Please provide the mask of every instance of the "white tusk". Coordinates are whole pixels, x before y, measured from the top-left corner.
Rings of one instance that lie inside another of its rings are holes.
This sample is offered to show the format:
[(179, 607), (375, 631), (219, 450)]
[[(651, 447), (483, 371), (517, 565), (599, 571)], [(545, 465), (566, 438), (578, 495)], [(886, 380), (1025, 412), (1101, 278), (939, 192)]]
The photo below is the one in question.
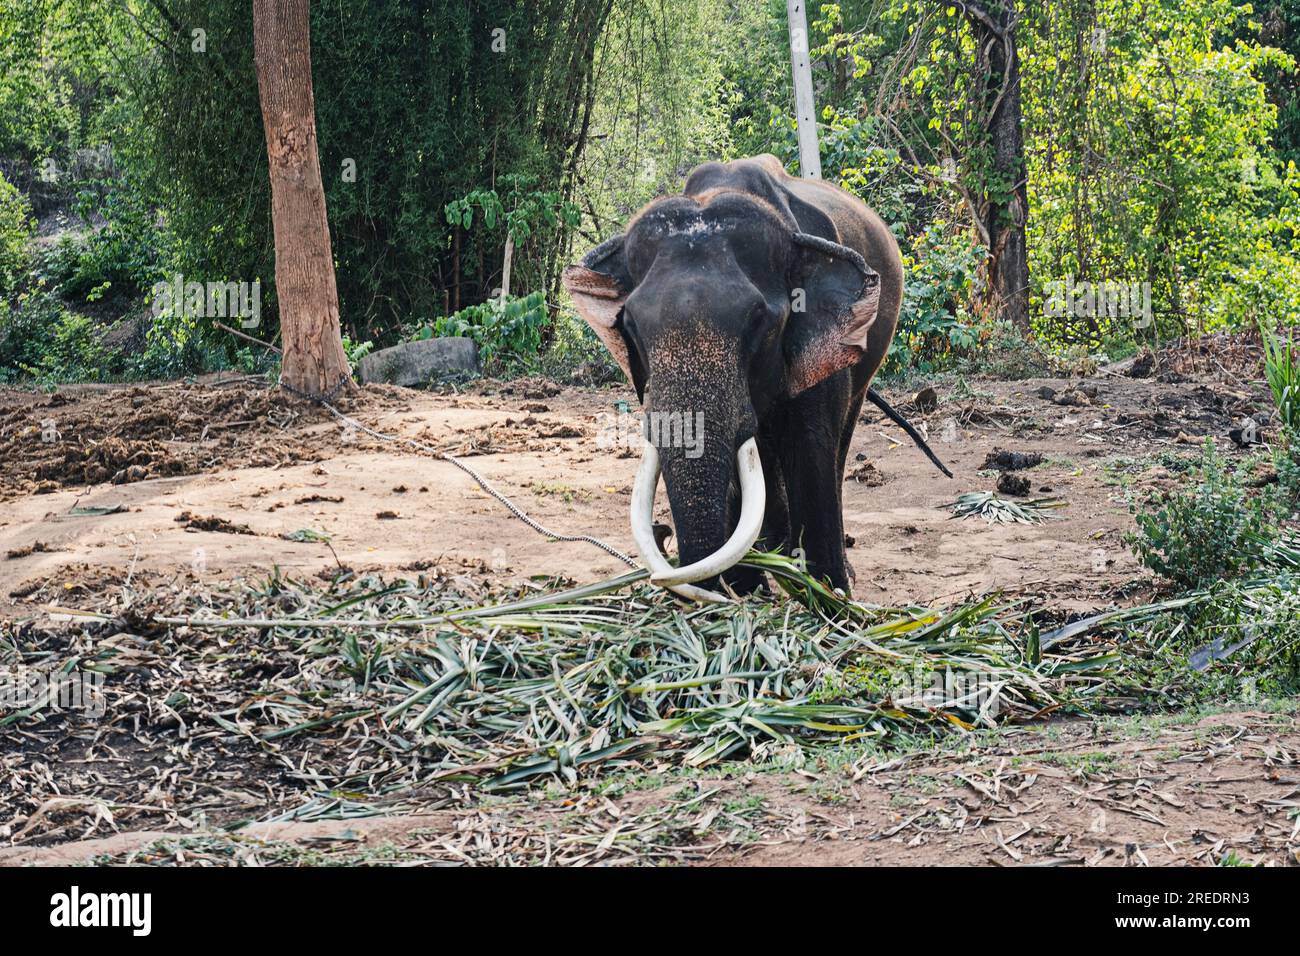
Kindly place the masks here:
[[(634, 484), (630, 513), (632, 530), (635, 543), (643, 563), (650, 572), (653, 580), (655, 575), (673, 572), (673, 568), (659, 550), (654, 537), (652, 526), (654, 502), (660, 474), (660, 463), (657, 448), (647, 441), (643, 449), (643, 456)], [(711, 590), (695, 587), (689, 584), (670, 586), (671, 591), (689, 599), (714, 603), (728, 603), (730, 598)]]
[(667, 587), (673, 587), (705, 579), (720, 574), (735, 565), (745, 556), (760, 534), (765, 512), (765, 481), (755, 438), (749, 438), (736, 453), (741, 497), (741, 511), (736, 528), (727, 541), (718, 551), (688, 566), (663, 570), (651, 568), (651, 583)]

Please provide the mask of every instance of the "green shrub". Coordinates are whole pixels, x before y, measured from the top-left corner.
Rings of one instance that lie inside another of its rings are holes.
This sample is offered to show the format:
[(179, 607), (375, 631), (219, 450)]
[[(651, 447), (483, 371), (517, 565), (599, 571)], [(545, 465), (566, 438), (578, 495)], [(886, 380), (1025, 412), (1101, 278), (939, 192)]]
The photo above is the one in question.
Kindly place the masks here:
[(90, 186), (77, 195), (77, 215), (88, 221), (94, 216), (104, 220), (101, 226), (76, 233), (66, 233), (38, 257), (35, 268), (37, 277), (69, 302), (95, 301), (106, 298), (128, 301), (139, 297), (163, 275), (159, 245), (160, 230), (144, 198), (125, 180)]
[(1292, 336), (1276, 334), (1261, 322), (1260, 331), (1263, 347), (1266, 377), (1283, 425), (1293, 433), (1300, 431), (1300, 363)]
[(374, 343), (369, 341), (354, 342), (349, 336), (343, 335), (342, 342), (345, 354), (351, 368), (355, 369), (361, 360), (373, 351)]
[(30, 265), (28, 246), (33, 228), (28, 202), (24, 196), (0, 174), (0, 298), (6, 298), (14, 294), (25, 281)]
[(1127, 538), (1141, 564), (1184, 588), (1198, 588), (1245, 574), (1267, 562), (1273, 535), (1258, 502), (1250, 498), (1238, 478), (1227, 471), (1211, 440), (1207, 438), (1199, 468), (1199, 483), (1188, 493), (1170, 493), (1159, 498), (1157, 511), (1136, 514), (1138, 531)]
[(540, 370), (542, 374), (555, 380), (569, 382), (576, 381), (586, 384), (604, 384), (624, 381), (623, 373), (605, 346), (586, 323), (572, 314), (562, 313), (556, 320), (551, 342), (542, 356)]
[(0, 302), (0, 379), (9, 381), (30, 380), (42, 385), (51, 385), (61, 382), (102, 380), (111, 374), (109, 351), (102, 345), (99, 327), (90, 318), (71, 311), (55, 296), (41, 288), (24, 294), (13, 308)]
[(1151, 636), (1165, 667), (1164, 673), (1152, 676), (1162, 687), (1190, 692), (1195, 699), (1209, 700), (1242, 699), (1253, 704), (1255, 697), (1292, 696), (1300, 692), (1300, 631), (1294, 624), (1300, 614), (1300, 592), (1293, 578), (1282, 576), (1273, 582), (1248, 589), (1229, 586), (1187, 615), (1173, 615), (1161, 623)]
[(536, 368), (542, 347), (542, 331), (550, 322), (543, 293), (535, 292), (526, 296), (505, 300), (495, 299), (463, 309), (450, 316), (437, 319), (432, 326), (426, 326), (417, 334), (416, 338), (463, 336), (473, 339), (478, 347), (483, 366), (497, 365), (510, 370), (532, 370)]
[(1273, 462), (1277, 475), (1277, 480), (1272, 489), (1272, 504), (1280, 520), (1292, 519), (1300, 510), (1300, 431), (1284, 427), (1282, 436), (1275, 446), (1273, 453)]
[(904, 291), (898, 329), (887, 361), (892, 370), (917, 366), (935, 368), (949, 365), (956, 357), (973, 349), (979, 338), (974, 317), (967, 310), (978, 268), (985, 258), (985, 251), (959, 230), (951, 230), (944, 222), (934, 222), (912, 241), (911, 249), (903, 249)]

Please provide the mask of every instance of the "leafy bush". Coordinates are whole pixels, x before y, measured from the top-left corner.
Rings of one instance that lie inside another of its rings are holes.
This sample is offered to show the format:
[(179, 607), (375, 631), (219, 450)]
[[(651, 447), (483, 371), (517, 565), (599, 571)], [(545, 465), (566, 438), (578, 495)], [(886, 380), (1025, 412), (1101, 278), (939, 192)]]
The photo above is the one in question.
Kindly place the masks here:
[(68, 310), (58, 298), (41, 288), (22, 295), (15, 308), (0, 302), (0, 379), (11, 381), (32, 380), (44, 386), (69, 381), (102, 380), (109, 372), (108, 350), (102, 344), (98, 327), (87, 317)]
[(354, 367), (367, 355), (373, 350), (375, 344), (371, 341), (354, 342), (349, 336), (343, 336), (342, 341), (344, 351), (350, 366)]
[(585, 322), (571, 314), (561, 314), (555, 323), (551, 342), (542, 357), (539, 371), (544, 375), (555, 380), (588, 384), (603, 384), (624, 381), (623, 373), (605, 346)]
[(77, 195), (76, 212), (85, 221), (102, 218), (103, 224), (80, 233), (67, 233), (40, 255), (35, 267), (36, 276), (68, 301), (94, 301), (105, 298), (123, 300), (136, 298), (163, 276), (158, 230), (154, 215), (139, 191), (126, 181), (113, 181), (85, 189)]
[(0, 174), (0, 299), (14, 294), (25, 279), (29, 266), (28, 244), (32, 233), (32, 225), (29, 206), (25, 197)]
[(1227, 471), (1211, 440), (1207, 439), (1199, 466), (1199, 484), (1188, 493), (1169, 493), (1159, 499), (1157, 511), (1136, 514), (1138, 532), (1127, 539), (1142, 564), (1162, 576), (1186, 588), (1200, 588), (1224, 579), (1235, 578), (1267, 563), (1272, 535), (1259, 502), (1249, 498), (1240, 480)]
[(432, 327), (426, 326), (416, 338), (463, 336), (473, 339), (478, 346), (481, 360), (485, 366), (498, 364), (510, 369), (532, 369), (536, 364), (542, 347), (542, 331), (550, 322), (543, 293), (535, 292), (521, 298), (495, 299), (463, 309), (450, 316), (437, 319)]
[(1263, 346), (1266, 377), (1284, 427), (1293, 433), (1300, 432), (1300, 366), (1294, 341), (1290, 335), (1284, 337), (1271, 331), (1267, 325), (1261, 323), (1260, 330)]
[(939, 367), (949, 364), (959, 355), (973, 348), (979, 339), (974, 318), (967, 309), (977, 278), (977, 271), (986, 256), (985, 251), (959, 230), (953, 232), (944, 222), (934, 222), (912, 241), (910, 250), (904, 249), (904, 291), (898, 329), (889, 357), (889, 364), (895, 368), (922, 364)]
[(1272, 505), (1281, 520), (1291, 519), (1300, 511), (1300, 431), (1284, 427), (1282, 436), (1274, 448), (1273, 461), (1277, 476), (1277, 480), (1272, 490)]

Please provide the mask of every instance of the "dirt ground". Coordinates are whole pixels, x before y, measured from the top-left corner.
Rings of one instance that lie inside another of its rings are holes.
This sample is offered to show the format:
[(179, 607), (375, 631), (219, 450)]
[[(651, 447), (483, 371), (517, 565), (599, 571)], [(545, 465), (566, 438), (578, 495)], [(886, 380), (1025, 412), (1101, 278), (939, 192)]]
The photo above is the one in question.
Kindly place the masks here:
[[(793, 772), (761, 772), (737, 765), (734, 773), (658, 773), (614, 778), (595, 788), (482, 801), (466, 791), (452, 791), (440, 809), (342, 819), (259, 822), (233, 830), (202, 827), (132, 830), (50, 846), (0, 848), (0, 865), (146, 864), (166, 866), (380, 864), (499, 865), (642, 865), (650, 863), (771, 866), (906, 865), (1300, 865), (1300, 735), (1293, 708), (1275, 712), (1245, 711), (1166, 720), (1080, 721), (975, 736), (957, 747), (888, 757), (867, 756), (843, 765), (812, 764)], [(49, 806), (49, 811), (77, 809), (81, 831), (104, 830), (93, 806)]]
[[(489, 572), (497, 581), (561, 573), (580, 582), (610, 576), (624, 565), (587, 543), (555, 543), (527, 528), (452, 464), (342, 425), (320, 409), (289, 402), (248, 382), (215, 380), (158, 387), (83, 387), (42, 395), (0, 391), (0, 615), (17, 618), (46, 603), (65, 604), (98, 582), (265, 576), (271, 565), (304, 577), (344, 565), (355, 570)], [(1192, 375), (1168, 382), (1113, 374), (1083, 381), (1092, 398), (1066, 379), (956, 381), (940, 388), (938, 408), (926, 415), (901, 391), (884, 389), (891, 401), (929, 434), (931, 444), (958, 477), (950, 481), (870, 405), (856, 433), (844, 492), (844, 511), (857, 599), (884, 604), (937, 604), (992, 590), (1035, 596), (1073, 612), (1107, 606), (1135, 578), (1136, 566), (1119, 538), (1131, 526), (1126, 494), (1177, 481), (1177, 458), (1195, 454), (1201, 437), (1212, 435), (1228, 448), (1228, 432), (1242, 416), (1268, 408), (1262, 387)], [(409, 437), (462, 458), (541, 523), (561, 533), (595, 535), (633, 554), (627, 517), (636, 451), (618, 442), (619, 402), (636, 409), (628, 390), (565, 388), (539, 381), (481, 385), (456, 395), (371, 386), (345, 410), (376, 431)], [(994, 489), (998, 473), (982, 469), (997, 448), (1042, 455), (1043, 463), (1022, 472), (1034, 496), (1061, 497), (1067, 504), (1046, 524), (990, 526), (980, 520), (953, 520), (943, 507), (963, 491)], [(672, 523), (661, 492), (658, 520)]]
[[(1300, 739), (1289, 711), (1226, 714), (1164, 725), (1075, 723), (1016, 729), (948, 753), (920, 753), (855, 767), (809, 767), (797, 772), (652, 777), (576, 793), (485, 801), (454, 789), (397, 816), (255, 825), (230, 834), (173, 811), (164, 834), (117, 821), (51, 787), (47, 812), (69, 818), (51, 831), (29, 817), (0, 821), (0, 863), (54, 863), (97, 858), (156, 862), (600, 862), (693, 861), (723, 863), (1217, 863), (1232, 853), (1249, 862), (1296, 863)], [(586, 543), (556, 543), (528, 529), (448, 461), (341, 425), (324, 410), (285, 400), (247, 379), (217, 377), (165, 386), (73, 387), (49, 395), (0, 390), (0, 619), (14, 629), (68, 609), (100, 607), (115, 594), (266, 578), (273, 565), (297, 577), (378, 570), (392, 576), (445, 574), (491, 583), (541, 576), (591, 581), (625, 570), (617, 560)], [(937, 405), (912, 401), (913, 389), (883, 389), (894, 405), (922, 429), (957, 477), (949, 481), (897, 429), (868, 407), (854, 441), (843, 503), (857, 598), (873, 603), (941, 605), (998, 589), (1075, 614), (1139, 600), (1150, 591), (1121, 537), (1131, 526), (1128, 497), (1173, 484), (1205, 435), (1236, 455), (1227, 433), (1246, 415), (1266, 416), (1268, 392), (1237, 371), (1194, 361), (1185, 366), (1107, 370), (1086, 379), (946, 379), (937, 383)], [(637, 453), (617, 444), (619, 405), (636, 409), (627, 389), (562, 387), (538, 380), (429, 392), (370, 386), (342, 406), (366, 426), (460, 456), (533, 517), (562, 534), (592, 534), (631, 554), (627, 516)], [(1041, 456), (1041, 463), (1019, 471), (1033, 496), (1059, 497), (1066, 504), (1045, 524), (991, 526), (981, 520), (953, 520), (945, 506), (961, 492), (993, 489), (999, 476), (989, 459), (998, 449)], [(662, 493), (658, 520), (671, 523)]]

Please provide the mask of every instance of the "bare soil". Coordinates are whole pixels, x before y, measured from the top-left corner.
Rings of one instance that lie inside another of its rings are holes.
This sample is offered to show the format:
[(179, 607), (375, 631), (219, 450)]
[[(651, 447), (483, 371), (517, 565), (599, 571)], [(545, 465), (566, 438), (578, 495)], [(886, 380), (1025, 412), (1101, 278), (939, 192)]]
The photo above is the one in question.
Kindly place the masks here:
[[(341, 425), (326, 412), (241, 380), (160, 386), (72, 388), (47, 395), (0, 392), (0, 599), (0, 614), (11, 618), (116, 573), (192, 579), (264, 576), (272, 565), (304, 577), (342, 565), (358, 570), (448, 570), (490, 573), (495, 581), (560, 574), (583, 582), (621, 571), (620, 562), (586, 543), (554, 543), (524, 526), (449, 462)], [(1206, 434), (1232, 449), (1226, 436), (1242, 416), (1269, 408), (1262, 387), (1204, 377), (1169, 382), (1114, 375), (1088, 378), (1089, 399), (1067, 379), (979, 380), (941, 387), (938, 409), (921, 415), (903, 393), (886, 389), (887, 396), (922, 429), (958, 479), (940, 475), (901, 431), (870, 410), (857, 430), (844, 489), (845, 521), (859, 599), (887, 604), (940, 603), (991, 590), (1039, 596), (1073, 612), (1107, 605), (1135, 576), (1135, 565), (1119, 538), (1130, 525), (1126, 488), (1167, 486), (1179, 478), (1169, 460), (1194, 454)], [(626, 517), (635, 465), (634, 450), (603, 441), (620, 401), (636, 407), (626, 390), (563, 388), (543, 382), (483, 383), (466, 394), (438, 394), (387, 387), (367, 387), (343, 409), (377, 431), (410, 437), (462, 458), (540, 522), (562, 533), (596, 534), (626, 553), (633, 549)], [(1015, 473), (1029, 481), (1029, 494), (1063, 497), (1068, 505), (1044, 525), (989, 526), (978, 520), (953, 521), (943, 506), (961, 492), (995, 488), (997, 451), (1042, 455), (1042, 464)], [(1076, 402), (1064, 405), (1038, 395), (1045, 388)], [(662, 494), (658, 519), (671, 524)]]
[(738, 768), (733, 774), (645, 774), (568, 792), (486, 800), (454, 791), (438, 805), (398, 815), (253, 823), (233, 830), (197, 826), (113, 832), (94, 801), (50, 800), (41, 812), (72, 821), (83, 834), (112, 833), (55, 845), (0, 848), (0, 865), (137, 864), (154, 866), (404, 864), (473, 865), (610, 865), (679, 864), (777, 866), (901, 865), (1116, 866), (1300, 864), (1300, 736), (1293, 709), (1272, 712), (1248, 711), (1157, 721), (1076, 722), (1006, 731), (952, 748), (834, 766), (815, 763), (790, 773)]
[[(146, 755), (86, 767), (80, 792), (63, 775), (34, 773), (41, 760), (76, 760), (73, 749), (47, 754), (4, 748), (24, 771), (28, 808), (0, 825), (0, 863), (60, 863), (99, 857), (152, 863), (436, 861), (440, 862), (1003, 863), (1217, 863), (1228, 853), (1253, 862), (1295, 863), (1299, 740), (1292, 713), (1250, 712), (1144, 728), (1083, 722), (1011, 731), (968, 748), (860, 766), (676, 777), (500, 801), (449, 788), (408, 801), (386, 816), (328, 822), (262, 823), (230, 833), (189, 808), (123, 799), (81, 798), (102, 783), (169, 773)], [(619, 573), (625, 566), (589, 544), (552, 542), (522, 524), (448, 461), (340, 424), (323, 409), (294, 402), (247, 380), (214, 377), (187, 384), (62, 389), (50, 395), (0, 391), (0, 621), (13, 635), (55, 613), (100, 609), (127, 596), (266, 578), (274, 567), (297, 577), (377, 570), (391, 576), (453, 576), (487, 588), (540, 575), (588, 582)], [(856, 430), (843, 505), (858, 599), (889, 605), (946, 604), (991, 591), (1031, 597), (1068, 614), (1139, 601), (1151, 587), (1121, 539), (1130, 526), (1129, 497), (1174, 484), (1206, 435), (1229, 454), (1243, 454), (1226, 437), (1246, 414), (1265, 420), (1269, 396), (1254, 376), (1199, 353), (1177, 363), (1163, 357), (1085, 379), (950, 380), (937, 383), (938, 407), (923, 413), (900, 388), (883, 391), (921, 429), (958, 478), (947, 480), (898, 429), (870, 410)], [(367, 387), (343, 407), (365, 425), (460, 456), (533, 517), (562, 534), (593, 534), (631, 554), (627, 518), (636, 452), (605, 441), (618, 402), (637, 407), (630, 392), (521, 381), (437, 393)], [(1030, 495), (1062, 498), (1067, 504), (1045, 523), (1001, 525), (952, 518), (945, 506), (961, 492), (993, 489), (1003, 473), (1025, 478)], [(212, 764), (210, 780), (192, 794), (225, 808), (217, 822), (264, 818), (270, 808), (257, 780), (284, 770), (249, 751)], [(671, 524), (662, 494), (657, 519)]]

